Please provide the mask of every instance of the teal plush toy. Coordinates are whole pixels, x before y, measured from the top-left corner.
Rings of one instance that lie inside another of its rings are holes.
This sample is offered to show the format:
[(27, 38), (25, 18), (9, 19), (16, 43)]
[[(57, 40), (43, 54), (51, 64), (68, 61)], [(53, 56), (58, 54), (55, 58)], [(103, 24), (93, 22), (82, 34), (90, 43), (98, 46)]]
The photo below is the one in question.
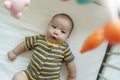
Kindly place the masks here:
[(80, 4), (85, 4), (91, 2), (96, 0), (75, 0)]

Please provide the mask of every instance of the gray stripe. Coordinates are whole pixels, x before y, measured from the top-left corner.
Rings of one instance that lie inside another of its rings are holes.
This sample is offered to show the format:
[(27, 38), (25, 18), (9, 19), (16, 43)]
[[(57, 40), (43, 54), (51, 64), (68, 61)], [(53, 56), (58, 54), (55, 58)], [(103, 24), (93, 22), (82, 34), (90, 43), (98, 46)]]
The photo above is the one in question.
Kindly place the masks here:
[[(33, 56), (32, 59), (40, 66), (44, 65), (37, 59)], [(45, 61), (43, 61), (40, 59), (43, 63)]]
[[(39, 72), (40, 70), (40, 66), (38, 67), (32, 60), (31, 63)], [(30, 66), (31, 66), (31, 65), (30, 64)]]
[(29, 48), (28, 44), (29, 46), (28, 41), (28, 37), (26, 37), (25, 40), (26, 46), (28, 49), (29, 50), (30, 50), (30, 46)]
[(59, 63), (55, 65), (47, 64), (48, 63), (44, 64), (45, 67), (56, 68), (61, 67), (60, 63), (59, 65), (60, 61)]
[[(39, 53), (36, 49), (36, 52), (35, 51), (33, 55), (36, 55), (40, 60), (41, 58), (41, 62), (42, 60), (44, 63), (45, 59), (36, 53), (37, 51)], [(45, 57), (44, 55), (40, 53), (40, 54), (44, 56)]]
[[(27, 67), (28, 70), (27, 70), (27, 73), (30, 79), (30, 75), (32, 76), (32, 78), (36, 78), (36, 76), (32, 73), (33, 71), (32, 72), (29, 66)], [(28, 74), (28, 73), (30, 73)], [(31, 74), (29, 75), (29, 74)]]
[[(50, 77), (54, 76), (58, 76), (56, 78), (59, 78), (59, 74), (42, 74), (41, 72), (40, 76), (49, 77), (50, 75)], [(53, 79), (54, 79), (54, 78), (50, 78)]]
[[(49, 56), (48, 55), (44, 53), (44, 52), (36, 48), (35, 47), (35, 51), (44, 56), (45, 57)], [(38, 54), (38, 56), (39, 56), (39, 55)]]

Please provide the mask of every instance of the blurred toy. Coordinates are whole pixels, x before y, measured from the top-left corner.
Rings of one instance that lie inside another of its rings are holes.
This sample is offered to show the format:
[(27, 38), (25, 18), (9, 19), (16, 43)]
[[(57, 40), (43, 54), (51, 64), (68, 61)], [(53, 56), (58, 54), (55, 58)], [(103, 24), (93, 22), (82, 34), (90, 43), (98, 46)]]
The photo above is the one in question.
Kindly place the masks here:
[(110, 45), (114, 45), (120, 43), (120, 19), (116, 19), (118, 20), (113, 20), (109, 22), (103, 27), (94, 32), (92, 35), (90, 35), (84, 43), (80, 51), (82, 53), (84, 53), (85, 52), (93, 49), (100, 45), (104, 40), (107, 40)]
[(22, 12), (24, 8), (28, 7), (29, 3), (30, 5), (30, 0), (8, 0), (4, 2), (4, 4), (5, 8), (6, 8), (10, 11), (11, 15), (15, 17), (16, 18), (20, 18), (22, 16)]
[(85, 52), (93, 49), (97, 47), (105, 40), (104, 31), (104, 27), (101, 28), (96, 31), (91, 35), (90, 35), (84, 43), (80, 51), (80, 53), (84, 53)]
[(69, 1), (67, 0), (60, 0), (63, 1)]
[(85, 4), (91, 2), (96, 0), (75, 0), (80, 4)]
[(111, 21), (105, 25), (105, 36), (109, 43), (110, 44), (114, 45), (115, 44), (120, 43), (120, 19), (115, 20)]

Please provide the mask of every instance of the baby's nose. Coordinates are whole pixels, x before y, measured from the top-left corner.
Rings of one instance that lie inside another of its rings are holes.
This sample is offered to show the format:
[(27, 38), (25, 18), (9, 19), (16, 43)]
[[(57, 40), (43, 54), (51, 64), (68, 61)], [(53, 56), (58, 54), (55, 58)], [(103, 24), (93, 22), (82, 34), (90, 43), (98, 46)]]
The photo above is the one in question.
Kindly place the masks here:
[(59, 30), (55, 30), (54, 34), (57, 35), (59, 34)]
[(53, 33), (56, 35), (58, 35), (58, 33), (56, 32)]

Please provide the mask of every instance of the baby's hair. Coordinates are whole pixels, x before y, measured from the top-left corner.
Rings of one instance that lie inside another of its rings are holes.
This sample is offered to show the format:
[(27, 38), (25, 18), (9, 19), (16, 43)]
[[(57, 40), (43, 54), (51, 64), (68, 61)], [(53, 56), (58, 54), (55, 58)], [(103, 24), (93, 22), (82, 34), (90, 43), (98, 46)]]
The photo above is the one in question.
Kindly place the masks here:
[(53, 19), (57, 16), (63, 16), (67, 18), (71, 21), (72, 26), (69, 34), (70, 35), (74, 27), (74, 23), (71, 17), (67, 14), (63, 13), (59, 13), (59, 14), (54, 15), (51, 20), (50, 22), (54, 20)]

